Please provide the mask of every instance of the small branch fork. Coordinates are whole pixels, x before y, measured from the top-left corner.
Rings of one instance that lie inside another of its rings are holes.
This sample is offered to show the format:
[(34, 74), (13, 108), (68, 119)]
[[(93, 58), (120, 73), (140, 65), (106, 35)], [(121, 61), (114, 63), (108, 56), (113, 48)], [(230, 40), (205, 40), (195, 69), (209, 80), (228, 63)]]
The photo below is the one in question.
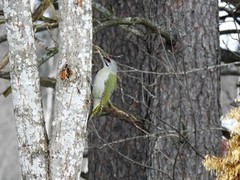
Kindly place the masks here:
[(140, 117), (131, 114), (126, 112), (118, 107), (113, 105), (114, 104), (109, 103), (107, 108), (104, 109), (104, 111), (108, 114), (109, 114), (113, 117), (115, 117), (124, 121), (127, 123), (134, 125), (134, 126), (147, 134), (148, 134), (143, 128), (143, 122)]

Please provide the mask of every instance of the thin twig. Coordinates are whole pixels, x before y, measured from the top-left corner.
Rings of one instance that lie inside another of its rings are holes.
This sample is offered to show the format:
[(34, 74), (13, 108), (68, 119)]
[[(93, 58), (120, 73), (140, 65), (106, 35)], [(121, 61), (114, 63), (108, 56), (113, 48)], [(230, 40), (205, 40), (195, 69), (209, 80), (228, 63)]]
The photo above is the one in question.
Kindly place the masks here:
[(95, 127), (95, 126), (91, 120), (93, 127), (93, 128), (95, 132), (99, 139), (103, 141), (109, 148), (118, 154), (122, 157), (126, 159), (130, 162), (134, 164), (138, 165), (142, 167), (149, 168), (147, 169), (152, 169), (156, 171), (160, 172), (166, 175), (166, 177), (167, 175), (169, 179), (173, 179), (169, 176), (169, 174), (165, 172), (160, 169), (155, 168), (146, 164), (141, 163), (134, 160), (130, 158), (114, 148), (114, 147), (107, 143), (107, 141), (103, 138), (102, 138)]
[(9, 53), (6, 53), (2, 60), (0, 62), (0, 71), (2, 69), (8, 64), (9, 60)]
[[(240, 62), (231, 62), (233, 63), (229, 63), (216, 65), (207, 66), (199, 68), (194, 68), (189, 70), (185, 72), (171, 72), (161, 73), (149, 71), (145, 71), (141, 70), (131, 67), (130, 68), (132, 69), (128, 70), (120, 71), (121, 72), (129, 72), (127, 73), (139, 72), (147, 74), (160, 75), (185, 75), (198, 72), (201, 71), (211, 71), (211, 70), (220, 68), (227, 67), (235, 65), (240, 65)], [(120, 65), (124, 66), (123, 64)], [(120, 64), (119, 62), (118, 64)]]
[(34, 12), (32, 16), (33, 21), (39, 20), (42, 16), (45, 11), (49, 6), (49, 5), (53, 3), (53, 0), (42, 0), (41, 3)]

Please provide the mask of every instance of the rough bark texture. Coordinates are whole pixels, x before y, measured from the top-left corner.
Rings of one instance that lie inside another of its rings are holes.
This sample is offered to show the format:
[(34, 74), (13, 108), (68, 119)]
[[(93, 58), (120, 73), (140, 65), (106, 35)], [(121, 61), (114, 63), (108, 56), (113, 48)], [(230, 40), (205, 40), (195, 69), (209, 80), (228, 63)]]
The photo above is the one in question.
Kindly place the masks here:
[(41, 100), (39, 77), (39, 74), (37, 66), (37, 58), (35, 54), (34, 36), (32, 28), (32, 21), (30, 7), (30, 1), (26, 0), (19, 2), (12, 0), (4, 0), (4, 13), (6, 20), (7, 33), (9, 46), (10, 58), (12, 93), (14, 113), (15, 114), (17, 135), (18, 137), (19, 156), (22, 174), (22, 179), (46, 179), (48, 166), (47, 159), (47, 139), (44, 124), (43, 112)]
[[(219, 73), (218, 69), (196, 71), (184, 74), (188, 70), (219, 64), (218, 20), (218, 4), (217, 0), (203, 1), (170, 1), (146, 0), (140, 2), (136, 1), (113, 1), (107, 5), (105, 1), (100, 2), (105, 6), (113, 9), (117, 16), (123, 17), (128, 16), (143, 16), (160, 25), (177, 36), (179, 41), (173, 46), (167, 46), (162, 38), (150, 33), (146, 41), (138, 39), (133, 35), (118, 28), (112, 28), (96, 35), (96, 42), (107, 51), (114, 55), (123, 55), (122, 59), (115, 59), (121, 63), (139, 70), (132, 72), (123, 71), (129, 68), (120, 65), (118, 91), (113, 94), (113, 103), (144, 118), (144, 130), (150, 133), (146, 135), (141, 131), (117, 119), (107, 118), (96, 119), (89, 123), (90, 134), (89, 153), (89, 179), (211, 179), (208, 173), (202, 166), (202, 157), (209, 153), (218, 152), (219, 134), (214, 128), (218, 128), (219, 108)], [(107, 142), (120, 140), (125, 138), (130, 138), (125, 141), (103, 146)], [(162, 75), (157, 73), (169, 73), (183, 73), (179, 75)], [(140, 27), (141, 30), (148, 30)]]
[[(149, 151), (152, 166), (165, 172), (173, 179), (210, 179), (210, 176), (202, 166), (202, 156), (209, 153), (219, 152), (219, 132), (213, 129), (218, 127), (218, 121), (220, 112), (219, 97), (220, 91), (219, 70), (214, 69), (212, 70), (203, 70), (196, 72), (183, 75), (171, 76), (164, 76), (154, 81), (157, 85), (152, 90), (153, 94), (161, 98), (150, 99), (150, 104), (152, 108), (159, 108), (156, 114), (160, 118), (157, 118), (153, 115), (150, 116), (154, 124), (165, 129), (161, 137), (151, 141)], [(159, 18), (158, 22), (164, 24), (166, 28), (178, 34), (179, 43), (163, 56), (163, 50), (160, 50), (165, 66), (160, 67), (155, 64), (151, 64), (150, 71), (166, 71), (185, 72), (191, 69), (219, 64), (219, 56), (218, 52), (219, 48), (218, 31), (218, 3), (216, 0), (204, 1), (205, 2), (192, 0), (187, 2), (183, 1), (168, 1), (163, 2), (156, 1), (156, 6), (159, 6), (158, 12), (148, 11), (149, 17), (163, 14), (167, 19)], [(149, 179), (164, 178), (168, 177), (160, 172), (150, 170), (149, 175)], [(170, 136), (163, 138), (169, 132), (173, 130), (170, 125), (176, 128), (173, 132), (178, 136)], [(153, 133), (159, 130), (151, 126), (150, 131)], [(166, 121), (169, 125), (165, 125), (159, 121), (161, 120)], [(157, 51), (156, 47), (152, 46), (153, 53)]]
[(70, 0), (60, 0), (59, 4), (60, 22), (59, 26), (60, 32), (60, 54), (59, 71), (64, 73), (62, 68), (67, 67), (68, 69), (66, 73), (72, 72), (64, 80), (57, 78), (54, 119), (52, 123), (52, 130), (50, 144), (50, 163), (51, 179), (80, 179), (81, 169), (86, 136), (87, 119), (90, 107), (90, 92), (92, 48), (92, 18), (91, 1), (83, 1), (82, 4), (78, 1)]
[[(88, 179), (102, 180), (109, 179), (136, 179), (141, 180), (146, 179), (147, 156), (148, 140), (140, 129), (121, 120), (113, 118), (111, 116), (92, 119), (89, 123), (89, 174)], [(94, 42), (101, 47), (107, 52), (114, 55), (123, 55), (123, 58), (115, 58), (116, 62), (142, 70), (145, 63), (141, 52), (141, 48), (146, 43), (143, 41), (137, 41), (134, 35), (126, 32), (120, 28), (111, 28), (95, 35)], [(116, 92), (114, 92), (112, 99), (113, 104), (119, 106), (128, 112), (145, 117), (140, 108), (138, 102), (128, 96), (129, 95), (140, 101), (143, 101), (141, 94), (142, 88), (142, 78), (140, 73), (134, 74), (129, 74), (122, 72), (123, 67), (119, 65), (118, 82), (118, 88)], [(102, 5), (109, 9), (114, 8), (115, 15), (120, 17), (141, 15), (141, 11), (143, 10), (143, 4), (139, 1), (136, 5), (136, 1), (110, 1), (112, 2), (101, 1)], [(95, 65), (102, 62), (97, 57), (93, 58)], [(97, 13), (95, 13), (95, 17), (99, 19), (103, 18)], [(115, 143), (108, 145), (106, 144), (117, 141)], [(135, 44), (139, 42), (139, 46)], [(101, 65), (96, 68), (99, 69)], [(121, 87), (123, 91), (121, 92)]]

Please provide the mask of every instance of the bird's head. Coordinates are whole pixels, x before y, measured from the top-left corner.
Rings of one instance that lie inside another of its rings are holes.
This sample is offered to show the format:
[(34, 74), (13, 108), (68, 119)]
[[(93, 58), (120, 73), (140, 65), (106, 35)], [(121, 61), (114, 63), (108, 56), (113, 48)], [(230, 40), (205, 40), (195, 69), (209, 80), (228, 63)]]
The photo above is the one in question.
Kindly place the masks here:
[(103, 57), (103, 62), (104, 60), (103, 64), (104, 62), (104, 67), (106, 67), (110, 68), (113, 72), (117, 72), (117, 63), (112, 59), (108, 57)]

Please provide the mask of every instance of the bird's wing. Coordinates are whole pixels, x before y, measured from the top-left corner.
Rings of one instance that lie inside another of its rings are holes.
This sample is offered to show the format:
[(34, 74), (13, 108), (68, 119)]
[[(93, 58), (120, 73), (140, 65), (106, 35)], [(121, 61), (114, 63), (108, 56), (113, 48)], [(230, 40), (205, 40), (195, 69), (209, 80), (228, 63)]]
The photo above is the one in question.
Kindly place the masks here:
[(110, 73), (107, 80), (105, 82), (105, 87), (102, 99), (101, 106), (104, 107), (105, 107), (111, 96), (116, 87), (117, 78), (116, 74)]
[(105, 82), (108, 76), (106, 69), (102, 68), (104, 69), (99, 70), (95, 77), (93, 85), (92, 93), (93, 105), (92, 109), (91, 116), (95, 116), (97, 113), (101, 111), (101, 104), (102, 98), (104, 91)]

